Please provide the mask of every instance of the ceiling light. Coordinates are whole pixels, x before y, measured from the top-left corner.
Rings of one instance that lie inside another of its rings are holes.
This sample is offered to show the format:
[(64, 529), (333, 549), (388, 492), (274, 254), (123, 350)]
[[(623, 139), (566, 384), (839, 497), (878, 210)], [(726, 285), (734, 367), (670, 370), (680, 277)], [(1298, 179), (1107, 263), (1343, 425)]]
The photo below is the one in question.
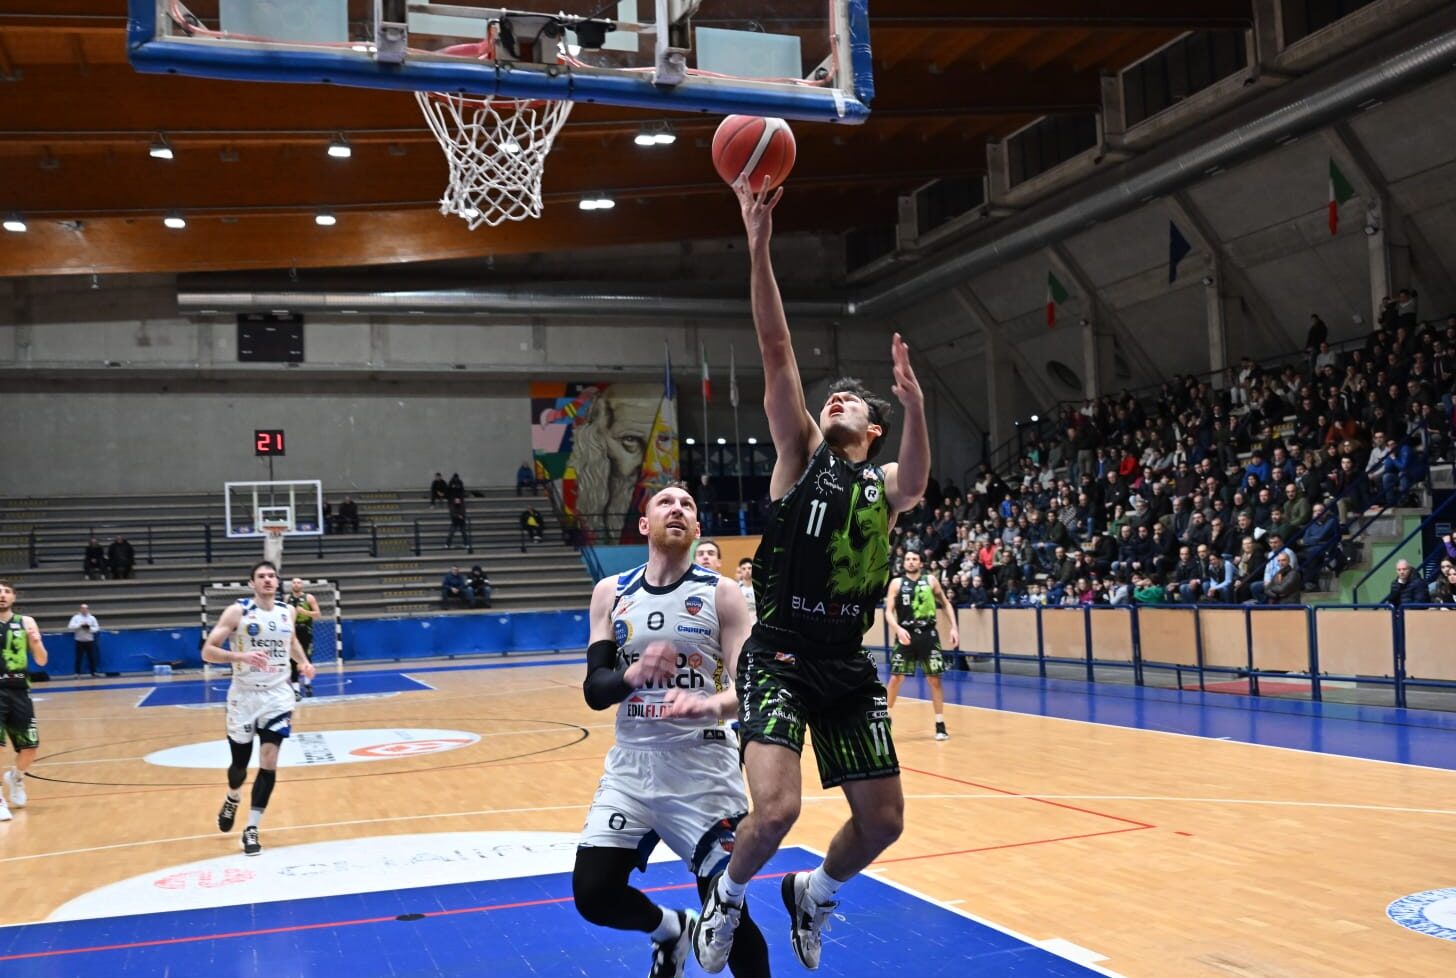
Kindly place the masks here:
[(717, 440), (717, 445), (726, 445), (726, 438), (720, 436)]
[(594, 195), (584, 197), (579, 201), (578, 208), (585, 211), (602, 210), (609, 210), (615, 207), (615, 201), (609, 196), (603, 193), (598, 193)]
[(655, 145), (656, 141), (654, 134), (646, 129), (638, 133), (634, 138), (634, 143), (639, 146), (648, 147)]
[(321, 210), (315, 214), (314, 220), (317, 226), (330, 227), (334, 226), (338, 222), (335, 216), (330, 210)]
[(759, 442), (755, 437), (751, 436), (747, 438), (747, 443), (750, 445), (755, 445)]
[(5, 231), (15, 233), (23, 233), (28, 230), (28, 226), (22, 217), (17, 213), (11, 213), (3, 220), (3, 227)]
[(673, 131), (668, 126), (664, 125), (664, 128), (654, 134), (654, 142), (658, 145), (670, 145), (676, 142), (677, 137)]
[(643, 126), (634, 138), (634, 144), (643, 147), (651, 147), (657, 145), (670, 145), (676, 141), (676, 136), (668, 123), (664, 122)]
[(151, 158), (165, 160), (170, 160), (174, 159), (174, 153), (164, 134), (158, 132), (152, 141), (149, 148), (149, 154)]
[(334, 139), (330, 141), (327, 152), (330, 157), (341, 159), (346, 159), (352, 157), (352, 148), (346, 139), (339, 133)]
[(687, 437), (685, 440), (685, 445), (692, 446), (696, 444), (695, 438), (691, 437)]
[(170, 229), (184, 229), (187, 225), (186, 220), (179, 211), (170, 211), (164, 218), (164, 225)]
[(1036, 414), (1032, 414), (1030, 417), (1030, 421), (1034, 423), (1039, 422), (1039, 416)]

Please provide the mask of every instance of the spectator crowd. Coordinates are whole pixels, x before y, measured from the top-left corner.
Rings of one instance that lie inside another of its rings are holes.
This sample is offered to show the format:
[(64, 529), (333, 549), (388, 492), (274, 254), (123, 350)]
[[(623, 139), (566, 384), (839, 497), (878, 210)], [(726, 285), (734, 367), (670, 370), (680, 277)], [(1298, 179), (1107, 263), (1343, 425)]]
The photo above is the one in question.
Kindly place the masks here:
[[(895, 574), (906, 551), (917, 550), (956, 604), (1054, 605), (1184, 603), (1299, 603), (1325, 572), (1338, 572), (1347, 561), (1341, 545), (1370, 509), (1417, 504), (1432, 461), (1451, 461), (1456, 388), (1456, 315), (1444, 324), (1418, 325), (1411, 295), (1387, 301), (1380, 326), (1360, 347), (1334, 353), (1319, 318), (1313, 316), (1305, 361), (1266, 369), (1246, 358), (1214, 384), (1195, 377), (1175, 377), (1143, 401), (1125, 392), (1061, 410), (1048, 436), (1028, 428), (1012, 473), (1006, 477), (983, 464), (970, 487), (932, 485), (921, 505), (902, 517), (892, 536)], [(1456, 547), (1447, 538), (1445, 559), (1433, 578), (1401, 590), (1407, 604), (1418, 588), (1433, 602), (1456, 602)]]

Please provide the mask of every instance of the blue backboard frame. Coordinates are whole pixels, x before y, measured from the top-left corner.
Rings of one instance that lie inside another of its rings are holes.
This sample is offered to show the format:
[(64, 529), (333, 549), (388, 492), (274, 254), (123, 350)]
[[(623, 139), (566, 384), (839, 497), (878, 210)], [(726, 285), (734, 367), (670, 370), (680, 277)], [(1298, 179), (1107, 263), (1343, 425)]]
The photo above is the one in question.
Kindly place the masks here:
[(360, 52), (299, 45), (284, 46), (240, 40), (204, 40), (160, 36), (160, 0), (129, 0), (128, 48), (131, 65), (140, 72), (187, 75), (232, 80), (341, 85), (385, 89), (461, 92), (475, 95), (609, 104), (667, 112), (727, 115), (735, 113), (855, 125), (867, 120), (874, 91), (867, 0), (847, 0), (842, 25), (835, 25), (841, 36), (835, 87), (773, 84), (747, 79), (696, 77), (675, 89), (655, 86), (647, 75), (575, 67), (492, 64), (444, 58), (412, 58), (402, 65), (382, 63)]

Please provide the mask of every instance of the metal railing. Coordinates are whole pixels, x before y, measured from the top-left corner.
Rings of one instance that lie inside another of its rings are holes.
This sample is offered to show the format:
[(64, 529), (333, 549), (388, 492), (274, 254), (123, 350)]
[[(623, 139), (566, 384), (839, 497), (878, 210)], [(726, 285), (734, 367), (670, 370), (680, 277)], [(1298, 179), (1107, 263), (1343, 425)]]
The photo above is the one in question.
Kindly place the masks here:
[[(1352, 599), (1358, 602), (1361, 587), (1393, 558), (1397, 556), (1406, 545), (1419, 534), (1423, 534), (1428, 527), (1456, 501), (1456, 493), (1452, 493), (1444, 501), (1422, 520), (1418, 526), (1399, 541), (1383, 559), (1369, 570), (1353, 587), (1351, 593)], [(1421, 564), (1424, 564), (1424, 547), (1423, 552)]]
[[(1007, 663), (1031, 664), (1044, 679), (1050, 665), (1071, 666), (1089, 682), (1098, 682), (1098, 670), (1125, 670), (1140, 687), (1152, 671), (1171, 673), (1178, 689), (1189, 678), (1200, 692), (1209, 689), (1209, 681), (1247, 680), (1249, 695), (1261, 696), (1260, 679), (1283, 681), (1282, 696), (1291, 693), (1289, 679), (1308, 681), (1308, 698), (1321, 702), (1326, 682), (1351, 683), (1390, 687), (1396, 706), (1405, 707), (1410, 689), (1427, 688), (1456, 692), (1456, 661), (1446, 657), (1444, 636), (1456, 621), (1456, 604), (1287, 606), (1158, 604), (1152, 605), (1060, 607), (994, 606), (956, 609), (961, 647), (944, 651), (962, 662), (989, 659), (998, 674)], [(868, 647), (882, 651), (890, 647), (887, 622), (865, 637)]]

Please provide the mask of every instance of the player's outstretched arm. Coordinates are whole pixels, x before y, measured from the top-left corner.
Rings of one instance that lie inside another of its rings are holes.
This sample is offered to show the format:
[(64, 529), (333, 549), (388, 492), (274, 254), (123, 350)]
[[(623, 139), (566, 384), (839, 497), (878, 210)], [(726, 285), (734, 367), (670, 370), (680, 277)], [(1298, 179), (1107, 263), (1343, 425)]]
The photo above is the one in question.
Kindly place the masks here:
[(924, 496), (930, 472), (930, 448), (922, 392), (910, 362), (908, 347), (899, 333), (895, 333), (892, 342), (893, 392), (902, 405), (905, 417), (897, 463), (886, 466), (886, 486), (889, 505), (897, 514), (913, 508)]
[(817, 424), (808, 412), (786, 317), (771, 261), (772, 212), (782, 195), (782, 189), (753, 193), (742, 180), (733, 187), (738, 196), (747, 233), (751, 266), (750, 279), (752, 313), (765, 372), (765, 410), (777, 457), (771, 479), (770, 494), (773, 499), (781, 498), (798, 479), (823, 437)]
[(36, 664), (42, 667), (46, 666), (48, 662), (48, 653), (44, 645), (40, 631), (34, 619), (29, 616), (22, 616), (22, 626), (26, 634), (30, 653)]

